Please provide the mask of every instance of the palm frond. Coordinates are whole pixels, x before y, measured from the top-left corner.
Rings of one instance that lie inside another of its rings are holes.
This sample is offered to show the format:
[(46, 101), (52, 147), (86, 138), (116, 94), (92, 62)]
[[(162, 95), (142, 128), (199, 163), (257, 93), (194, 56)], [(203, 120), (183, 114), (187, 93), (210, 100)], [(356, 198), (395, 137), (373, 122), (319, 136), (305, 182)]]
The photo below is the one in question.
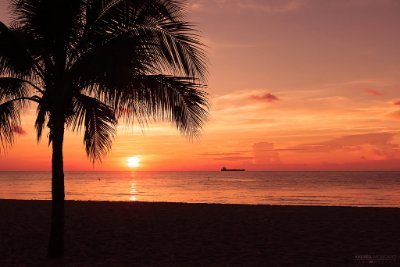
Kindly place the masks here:
[(30, 93), (30, 89), (29, 89), (27, 81), (23, 80), (23, 79), (11, 77), (0, 77), (0, 102), (2, 102), (13, 99), (20, 98), (28, 98)]
[(86, 1), (78, 0), (21, 0), (13, 0), (11, 5), (14, 17), (14, 22), (22, 26), (23, 30), (30, 33), (36, 40), (40, 41), (41, 46), (48, 54), (53, 55), (70, 47), (75, 41), (79, 35), (82, 27), (81, 13), (83, 12)]
[[(1, 102), (0, 115), (0, 137), (3, 149), (5, 148), (7, 144), (12, 145), (14, 138), (13, 132), (20, 127), (20, 112), (28, 106), (29, 101), (39, 102), (39, 96), (30, 96), (30, 90), (29, 86), (35, 86), (35, 85), (26, 80), (20, 78), (10, 77), (0, 77), (0, 104)], [(40, 88), (36, 88), (40, 90)]]
[(27, 107), (29, 100), (36, 101), (36, 98), (29, 96), (29, 90), (27, 86), (25, 81), (19, 78), (7, 77), (0, 77), (0, 142), (4, 150), (8, 145), (12, 145), (14, 140), (14, 130), (20, 127), (20, 113), (23, 109)]
[(48, 112), (44, 106), (43, 104), (39, 103), (39, 104), (37, 107), (37, 112), (36, 110), (37, 116), (35, 122), (35, 126), (37, 134), (37, 141), (39, 142), (42, 136), (43, 131), (47, 122), (48, 122), (49, 118)]
[(23, 77), (30, 76), (35, 67), (35, 63), (28, 51), (27, 52), (26, 45), (29, 43), (26, 38), (26, 35), (18, 29), (8, 28), (4, 23), (0, 22), (0, 73), (4, 74), (8, 74), (15, 77)]
[(14, 130), (16, 126), (20, 127), (21, 123), (20, 118), (20, 114), (22, 105), (20, 104), (21, 100), (15, 101), (11, 100), (0, 104), (0, 139), (1, 147), (4, 149), (13, 144), (14, 140)]
[[(188, 76), (205, 80), (206, 72), (205, 54), (201, 43), (193, 25), (184, 21), (182, 15), (182, 8), (183, 4), (179, 1), (163, 0), (122, 0), (118, 1), (104, 1), (103, 10), (96, 6), (97, 19), (91, 19), (92, 25), (88, 26), (88, 30), (83, 36), (82, 43), (86, 43), (86, 48), (90, 50), (93, 46), (90, 41), (101, 39), (104, 41), (111, 40), (121, 35), (130, 36), (130, 38), (141, 41), (140, 43), (143, 53), (147, 55), (146, 63), (156, 70), (152, 72), (153, 74), (160, 73), (167, 71), (173, 71), (178, 75)], [(82, 49), (83, 53), (88, 50)]]
[[(122, 91), (121, 89), (120, 94), (115, 94), (114, 105), (118, 111), (117, 115), (125, 120), (129, 123), (136, 119), (140, 122), (146, 122), (149, 120), (159, 120), (168, 121), (174, 124), (182, 133), (191, 137), (197, 136), (208, 115), (208, 106), (207, 93), (201, 89), (203, 85), (193, 82), (191, 78), (160, 75), (144, 75), (142, 76), (136, 76), (133, 80), (130, 89)], [(109, 101), (109, 97), (103, 101)]]
[(152, 70), (150, 65), (153, 60), (151, 60), (145, 50), (140, 44), (140, 39), (136, 38), (132, 38), (128, 35), (121, 35), (101, 45), (99, 45), (86, 53), (72, 66), (69, 72), (74, 84), (79, 89), (91, 84), (102, 84), (110, 88), (115, 88), (116, 91), (119, 88), (128, 86), (130, 81), (130, 76), (134, 73), (141, 74)]
[(74, 131), (79, 131), (84, 125), (84, 139), (83, 139), (87, 155), (94, 162), (101, 159), (111, 148), (112, 142), (115, 135), (115, 127), (117, 123), (113, 109), (96, 99), (82, 94), (74, 96), (74, 114), (68, 119), (67, 123), (71, 126)]
[[(25, 107), (26, 100), (32, 100), (38, 103), (35, 125), (39, 141), (46, 125), (50, 128), (49, 140), (51, 141), (55, 122), (65, 123), (75, 131), (83, 130), (86, 153), (92, 161), (100, 160), (110, 148), (114, 135), (118, 116), (129, 123), (136, 120), (143, 124), (155, 120), (165, 120), (171, 122), (183, 133), (191, 137), (197, 135), (205, 121), (208, 113), (207, 94), (203, 91), (206, 73), (206, 61), (203, 46), (194, 26), (186, 22), (183, 14), (184, 0), (12, 0), (13, 21), (11, 28), (0, 22), (0, 76), (7, 76), (0, 79), (0, 128), (0, 136), (2, 144), (13, 143), (12, 120), (18, 127), (20, 111)], [(32, 96), (33, 90), (39, 91), (37, 95)]]

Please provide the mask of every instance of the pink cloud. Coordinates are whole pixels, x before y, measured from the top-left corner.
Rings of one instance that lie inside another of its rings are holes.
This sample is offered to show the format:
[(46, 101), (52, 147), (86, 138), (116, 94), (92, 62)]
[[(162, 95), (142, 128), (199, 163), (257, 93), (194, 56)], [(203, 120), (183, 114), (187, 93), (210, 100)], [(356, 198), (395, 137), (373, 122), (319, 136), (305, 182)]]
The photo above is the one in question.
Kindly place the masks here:
[(366, 90), (365, 88), (365, 93), (366, 93), (373, 96), (381, 96), (385, 95), (381, 92), (375, 89), (371, 88), (367, 88)]
[(22, 135), (26, 135), (27, 133), (21, 126), (15, 125), (10, 126), (12, 127), (12, 131), (17, 134)]
[(271, 103), (278, 101), (280, 101), (280, 99), (276, 96), (270, 93), (266, 93), (266, 94), (259, 96), (261, 95), (254, 95), (250, 96), (250, 99), (261, 101), (265, 101)]
[(395, 105), (400, 105), (400, 100), (393, 103)]

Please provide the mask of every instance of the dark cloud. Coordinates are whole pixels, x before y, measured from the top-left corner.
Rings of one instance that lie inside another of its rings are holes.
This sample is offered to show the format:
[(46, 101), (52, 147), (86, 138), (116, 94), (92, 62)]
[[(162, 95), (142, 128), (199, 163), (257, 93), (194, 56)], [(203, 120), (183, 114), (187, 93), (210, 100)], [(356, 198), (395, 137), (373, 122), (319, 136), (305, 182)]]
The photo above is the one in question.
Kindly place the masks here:
[(20, 126), (16, 125), (12, 125), (12, 131), (17, 134), (21, 135), (25, 135), (28, 133)]
[(270, 103), (276, 102), (281, 100), (276, 96), (270, 93), (265, 93), (267, 94), (259, 95), (253, 95), (248, 98), (259, 101), (264, 101)]
[(400, 100), (397, 101), (392, 104), (396, 105), (400, 105)]

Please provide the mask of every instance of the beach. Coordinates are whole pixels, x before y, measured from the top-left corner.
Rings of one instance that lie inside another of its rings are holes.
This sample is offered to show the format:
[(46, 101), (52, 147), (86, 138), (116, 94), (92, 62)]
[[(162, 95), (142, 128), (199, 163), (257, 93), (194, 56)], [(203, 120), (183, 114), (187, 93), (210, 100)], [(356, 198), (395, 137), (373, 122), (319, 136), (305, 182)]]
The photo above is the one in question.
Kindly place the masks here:
[(371, 260), (381, 263), (385, 260), (392, 265), (400, 264), (400, 208), (372, 208), (293, 206), (239, 205), (128, 202), (92, 202), (66, 201), (66, 210), (65, 259), (61, 261), (51, 261), (46, 259), (46, 248), (48, 239), (50, 218), (50, 201), (43, 201), (0, 200), (0, 266), (358, 266), (372, 265)]

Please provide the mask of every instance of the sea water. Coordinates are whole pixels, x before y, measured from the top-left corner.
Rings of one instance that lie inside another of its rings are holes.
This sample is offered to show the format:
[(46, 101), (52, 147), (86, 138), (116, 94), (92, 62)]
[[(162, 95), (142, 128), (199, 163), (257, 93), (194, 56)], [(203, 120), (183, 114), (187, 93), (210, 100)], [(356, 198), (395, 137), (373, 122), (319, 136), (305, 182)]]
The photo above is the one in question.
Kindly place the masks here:
[[(383, 207), (400, 207), (400, 172), (249, 172), (140, 172), (65, 172), (66, 200), (127, 201), (174, 202), (203, 203), (246, 204), (300, 205), (368, 206)], [(0, 172), (0, 199), (51, 199), (51, 172)]]

